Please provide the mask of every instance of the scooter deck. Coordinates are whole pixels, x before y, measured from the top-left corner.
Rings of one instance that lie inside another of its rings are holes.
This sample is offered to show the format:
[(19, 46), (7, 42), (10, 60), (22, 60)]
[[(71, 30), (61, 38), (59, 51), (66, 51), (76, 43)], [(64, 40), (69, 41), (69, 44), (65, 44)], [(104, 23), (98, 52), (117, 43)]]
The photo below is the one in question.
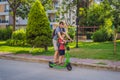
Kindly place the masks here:
[(66, 68), (66, 64), (62, 65), (59, 65), (54, 63), (50, 61), (49, 64), (51, 66), (54, 68), (58, 68), (63, 69), (61, 68)]

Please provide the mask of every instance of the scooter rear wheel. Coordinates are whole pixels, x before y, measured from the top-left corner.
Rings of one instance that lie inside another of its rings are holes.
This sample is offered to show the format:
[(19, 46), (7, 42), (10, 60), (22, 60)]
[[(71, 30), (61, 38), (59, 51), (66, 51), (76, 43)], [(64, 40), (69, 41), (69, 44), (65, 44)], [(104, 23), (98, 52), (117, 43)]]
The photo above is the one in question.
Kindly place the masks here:
[(52, 64), (54, 64), (54, 63), (50, 61), (49, 63), (49, 67), (52, 68), (53, 68)]
[(67, 66), (66, 66), (68, 71), (71, 71), (72, 69), (72, 67), (70, 63), (68, 63)]

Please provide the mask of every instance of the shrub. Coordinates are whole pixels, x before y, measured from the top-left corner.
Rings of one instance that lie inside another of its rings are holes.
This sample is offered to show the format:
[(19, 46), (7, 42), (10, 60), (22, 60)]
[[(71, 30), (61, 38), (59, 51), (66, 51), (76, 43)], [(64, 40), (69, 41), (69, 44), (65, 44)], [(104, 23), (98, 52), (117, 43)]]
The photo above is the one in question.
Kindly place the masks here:
[(11, 38), (12, 32), (12, 28), (10, 27), (8, 27), (4, 29), (0, 29), (0, 40), (6, 40)]
[(6, 41), (7, 45), (14, 46), (26, 46), (27, 44), (26, 45), (26, 40), (19, 40), (9, 39), (8, 41), (7, 39), (7, 43)]
[(21, 30), (14, 31), (12, 35), (12, 39), (7, 40), (7, 44), (11, 46), (23, 46), (27, 45), (26, 42), (26, 31), (23, 29), (19, 29)]
[(71, 26), (68, 28), (68, 33), (71, 38), (74, 39), (75, 35), (75, 27)]
[(19, 29), (21, 30), (14, 31), (12, 35), (12, 39), (17, 40), (25, 40), (26, 38), (26, 31), (23, 29)]
[(118, 26), (117, 31), (119, 34), (120, 32), (120, 26)]
[(113, 36), (112, 32), (111, 35), (109, 32), (109, 35), (106, 29), (101, 29), (99, 30), (94, 33), (93, 34), (93, 41), (96, 42), (101, 42), (108, 41), (112, 40)]
[(92, 37), (93, 33), (89, 32), (86, 33), (87, 39), (92, 39)]

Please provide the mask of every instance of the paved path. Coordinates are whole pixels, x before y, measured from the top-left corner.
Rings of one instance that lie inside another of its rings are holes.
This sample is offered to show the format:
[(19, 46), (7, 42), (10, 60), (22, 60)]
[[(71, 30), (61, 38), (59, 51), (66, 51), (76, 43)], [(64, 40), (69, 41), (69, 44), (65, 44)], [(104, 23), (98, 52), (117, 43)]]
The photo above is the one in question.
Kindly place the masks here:
[(18, 61), (4, 60), (0, 59), (0, 80), (120, 80), (120, 72), (105, 71), (101, 70), (86, 69), (82, 68), (73, 67), (73, 70), (72, 71), (68, 71), (65, 69), (52, 69), (48, 67), (48, 64), (42, 63), (38, 63), (26, 62)]
[[(87, 67), (100, 69), (104, 69), (116, 71), (120, 71), (120, 61), (115, 61), (105, 60), (101, 60), (89, 59), (85, 59), (71, 58), (71, 63), (74, 65), (82, 67)], [(4, 53), (0, 52), (0, 58), (8, 59), (17, 60), (27, 61), (38, 62), (45, 62), (52, 61), (53, 60), (53, 56), (42, 56), (38, 55), (40, 56), (36, 55), (38, 56), (33, 56), (29, 54), (20, 54), (16, 55), (9, 53)]]

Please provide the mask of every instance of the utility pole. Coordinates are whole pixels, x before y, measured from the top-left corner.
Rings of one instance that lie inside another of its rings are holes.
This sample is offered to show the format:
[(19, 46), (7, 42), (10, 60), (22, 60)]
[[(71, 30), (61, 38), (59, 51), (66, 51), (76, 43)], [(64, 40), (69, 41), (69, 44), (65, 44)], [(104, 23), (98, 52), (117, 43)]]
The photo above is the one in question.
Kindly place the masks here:
[(77, 6), (76, 14), (77, 18), (76, 19), (76, 27), (77, 25), (76, 30), (76, 48), (78, 48), (78, 33), (79, 21), (79, 13), (78, 15), (79, 11), (79, 0), (77, 0), (77, 4), (76, 8)]

